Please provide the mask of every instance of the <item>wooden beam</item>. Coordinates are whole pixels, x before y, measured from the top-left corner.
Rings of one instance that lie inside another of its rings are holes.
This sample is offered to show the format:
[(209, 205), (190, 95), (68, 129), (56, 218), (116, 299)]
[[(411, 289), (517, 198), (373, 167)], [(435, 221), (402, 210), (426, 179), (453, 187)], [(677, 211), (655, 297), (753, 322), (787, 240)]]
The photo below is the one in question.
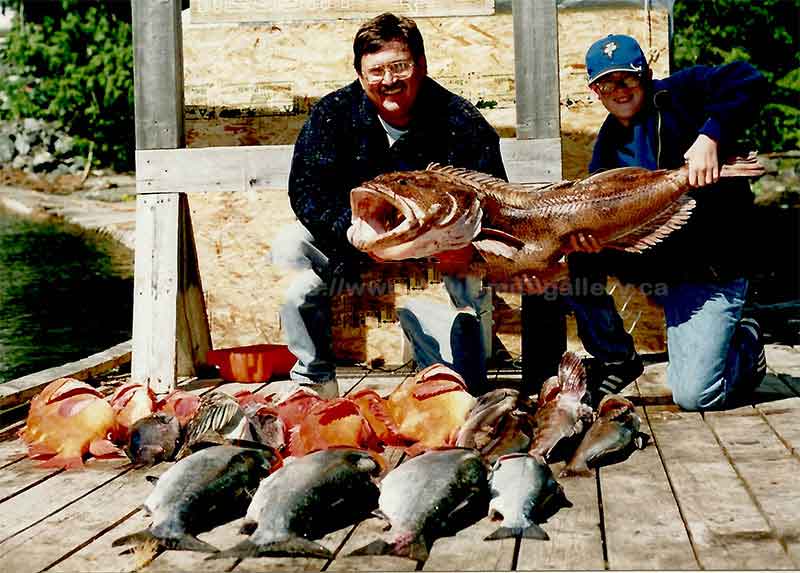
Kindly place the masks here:
[[(190, 193), (205, 192), (232, 192), (287, 188), (289, 171), (293, 149), (291, 145), (218, 147), (166, 150), (138, 150), (136, 156), (137, 193), (144, 194), (175, 192)], [(511, 181), (523, 183), (550, 183), (559, 179), (561, 171), (561, 156), (560, 138), (534, 140), (501, 139), (500, 144), (504, 163)]]
[(515, 60), (515, 79), (517, 122), (517, 138), (524, 139), (558, 138), (560, 133), (558, 54), (557, 15), (556, 0), (513, 0), (512, 7), (514, 34)]
[(180, 147), (184, 145), (184, 131), (183, 108), (184, 104), (181, 15), (181, 0), (133, 0), (134, 81), (135, 125), (137, 149), (159, 149)]
[(0, 410), (24, 403), (40, 392), (47, 385), (53, 381), (66, 376), (80, 380), (86, 380), (107, 372), (120, 365), (131, 361), (131, 341), (129, 340), (80, 360), (27, 375), (0, 385)]

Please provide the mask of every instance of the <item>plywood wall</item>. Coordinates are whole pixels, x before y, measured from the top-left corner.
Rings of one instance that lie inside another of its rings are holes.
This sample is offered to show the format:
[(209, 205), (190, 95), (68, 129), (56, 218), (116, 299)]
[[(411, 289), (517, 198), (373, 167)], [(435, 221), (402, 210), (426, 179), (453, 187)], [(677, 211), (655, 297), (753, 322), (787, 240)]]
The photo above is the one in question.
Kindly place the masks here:
[[(312, 104), (327, 93), (355, 79), (352, 63), (352, 39), (362, 20), (253, 22), (226, 23), (194, 21), (186, 10), (183, 31), (187, 141), (189, 146), (293, 144)], [(282, 226), (294, 219), (283, 188), (267, 192), (191, 195), (190, 202), (214, 348), (282, 340), (278, 313), (283, 293), (291, 278), (268, 264), (271, 241)], [(583, 60), (586, 47), (605, 33), (627, 33), (637, 38), (649, 55), (656, 77), (665, 75), (668, 68), (668, 14), (664, 11), (624, 7), (558, 10), (562, 153), (565, 178), (585, 176), (594, 136), (606, 113), (586, 86)], [(515, 137), (513, 25), (510, 12), (491, 15), (417, 18), (425, 43), (431, 77), (480, 106), (487, 119), (503, 137)], [(400, 328), (391, 309), (407, 296), (430, 296), (444, 302), (447, 298), (440, 284), (413, 291), (399, 283), (393, 294), (371, 300), (336, 299), (335, 304), (337, 350), (340, 358), (363, 361), (379, 358), (393, 364), (402, 361)], [(660, 351), (664, 343), (660, 315), (636, 292), (622, 289), (614, 293), (620, 306), (628, 299), (625, 318), (629, 325), (639, 316), (635, 334), (640, 347)], [(495, 322), (498, 336), (512, 353), (519, 353), (519, 297), (505, 295), (496, 301)]]

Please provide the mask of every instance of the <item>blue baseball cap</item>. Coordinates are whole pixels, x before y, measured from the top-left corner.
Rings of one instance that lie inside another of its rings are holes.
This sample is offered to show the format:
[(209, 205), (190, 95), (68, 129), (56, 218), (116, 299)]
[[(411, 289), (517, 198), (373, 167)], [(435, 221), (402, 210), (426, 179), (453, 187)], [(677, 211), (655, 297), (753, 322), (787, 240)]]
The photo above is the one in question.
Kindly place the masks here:
[(612, 72), (623, 71), (644, 74), (648, 67), (647, 60), (638, 42), (632, 37), (625, 35), (610, 35), (592, 44), (586, 54), (586, 66), (588, 77), (588, 83), (591, 84), (601, 77)]

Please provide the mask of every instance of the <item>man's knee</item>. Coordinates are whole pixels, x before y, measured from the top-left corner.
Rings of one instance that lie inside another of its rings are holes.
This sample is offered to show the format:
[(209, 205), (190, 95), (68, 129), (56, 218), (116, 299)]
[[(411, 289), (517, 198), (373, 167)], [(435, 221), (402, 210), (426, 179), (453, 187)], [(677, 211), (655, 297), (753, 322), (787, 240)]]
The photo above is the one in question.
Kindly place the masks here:
[(284, 308), (298, 308), (312, 300), (326, 295), (326, 284), (313, 270), (305, 270), (299, 274), (284, 293)]
[(671, 384), (674, 403), (683, 410), (688, 411), (697, 411), (718, 410), (722, 408), (724, 403), (724, 393), (723, 388), (724, 384), (720, 381), (700, 380), (690, 380), (684, 379), (682, 384)]

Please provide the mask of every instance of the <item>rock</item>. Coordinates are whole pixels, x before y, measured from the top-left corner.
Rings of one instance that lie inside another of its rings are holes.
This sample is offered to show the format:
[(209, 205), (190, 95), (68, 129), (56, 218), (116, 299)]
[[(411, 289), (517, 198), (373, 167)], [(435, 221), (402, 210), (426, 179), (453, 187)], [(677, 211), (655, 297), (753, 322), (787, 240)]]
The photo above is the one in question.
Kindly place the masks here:
[(49, 169), (54, 166), (55, 158), (51, 153), (45, 150), (39, 150), (34, 155), (31, 163), (34, 170), (37, 171), (51, 170)]
[(26, 134), (18, 133), (14, 142), (15, 148), (19, 156), (24, 156), (28, 154), (31, 148), (31, 138)]
[(16, 150), (14, 142), (9, 135), (5, 134), (0, 134), (0, 163), (4, 163), (3, 164), (11, 162), (15, 155)]
[(61, 155), (67, 155), (73, 150), (74, 146), (74, 139), (67, 135), (62, 135), (57, 137), (54, 144), (54, 150), (56, 154)]

